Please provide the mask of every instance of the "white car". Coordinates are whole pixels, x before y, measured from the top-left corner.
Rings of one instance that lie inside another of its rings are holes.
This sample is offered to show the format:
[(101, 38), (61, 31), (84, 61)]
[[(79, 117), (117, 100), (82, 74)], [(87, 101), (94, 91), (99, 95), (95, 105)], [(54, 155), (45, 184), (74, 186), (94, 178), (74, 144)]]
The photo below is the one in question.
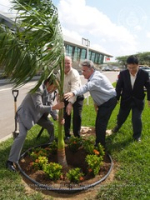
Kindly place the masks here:
[(147, 68), (145, 69), (143, 69), (143, 70), (148, 72), (149, 76), (149, 80), (150, 78), (150, 67), (149, 69)]

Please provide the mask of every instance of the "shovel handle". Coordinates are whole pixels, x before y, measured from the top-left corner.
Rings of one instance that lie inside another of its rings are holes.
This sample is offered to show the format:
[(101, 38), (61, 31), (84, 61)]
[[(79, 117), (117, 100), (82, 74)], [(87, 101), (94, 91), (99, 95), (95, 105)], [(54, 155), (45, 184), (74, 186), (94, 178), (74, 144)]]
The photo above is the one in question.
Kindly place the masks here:
[(14, 98), (14, 102), (18, 101), (17, 100), (18, 94), (19, 94), (19, 90), (12, 90), (12, 94)]

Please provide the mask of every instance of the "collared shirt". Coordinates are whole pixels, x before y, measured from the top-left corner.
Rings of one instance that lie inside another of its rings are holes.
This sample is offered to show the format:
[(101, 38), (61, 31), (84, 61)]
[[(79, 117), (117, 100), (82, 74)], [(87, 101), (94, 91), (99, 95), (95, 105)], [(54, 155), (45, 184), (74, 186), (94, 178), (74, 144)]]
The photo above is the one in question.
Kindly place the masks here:
[[(72, 68), (71, 69), (68, 73), (64, 75), (64, 85), (63, 89), (64, 93), (71, 92), (75, 91), (73, 90), (78, 90), (81, 86), (81, 81), (80, 76), (77, 70)], [(76, 97), (71, 97), (73, 98), (69, 99), (69, 102), (73, 103), (72, 104), (76, 101)]]
[(133, 89), (134, 85), (137, 75), (137, 73), (133, 76), (130, 72), (130, 77), (132, 89)]
[(116, 95), (116, 92), (114, 87), (112, 85), (107, 77), (98, 71), (94, 71), (94, 72), (90, 77), (87, 83), (83, 86), (77, 90), (75, 90), (72, 92), (76, 95), (81, 95), (89, 91), (93, 99), (95, 104), (98, 106), (99, 106), (106, 102), (113, 97), (117, 96)]

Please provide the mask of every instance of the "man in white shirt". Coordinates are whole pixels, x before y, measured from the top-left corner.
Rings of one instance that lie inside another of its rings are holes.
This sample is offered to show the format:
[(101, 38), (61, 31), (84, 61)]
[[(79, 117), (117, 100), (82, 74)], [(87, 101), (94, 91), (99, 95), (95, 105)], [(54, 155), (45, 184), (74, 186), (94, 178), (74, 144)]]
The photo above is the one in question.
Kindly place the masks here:
[(79, 95), (81, 95), (87, 92), (90, 92), (91, 96), (93, 99), (97, 113), (95, 125), (96, 138), (95, 142), (95, 146), (97, 146), (99, 142), (105, 149), (105, 138), (107, 125), (112, 112), (115, 107), (117, 102), (115, 89), (110, 82), (106, 76), (100, 72), (96, 70), (95, 69), (94, 64), (91, 60), (86, 60), (81, 63), (82, 68), (82, 72), (84, 76), (85, 79), (89, 79), (87, 83), (81, 87), (65, 94), (64, 98), (68, 100)]
[[(70, 135), (71, 119), (71, 113), (73, 109), (73, 133), (75, 137), (80, 137), (81, 121), (81, 115), (83, 104), (84, 96), (82, 95), (78, 95), (78, 96), (70, 98), (69, 100), (64, 100), (65, 105), (64, 114), (65, 123), (64, 127), (65, 133), (65, 140), (67, 140), (70, 138), (71, 134)], [(63, 87), (64, 93), (71, 92), (80, 88), (81, 87), (81, 83), (80, 76), (77, 70), (73, 68), (72, 67), (72, 60), (69, 56), (65, 56), (65, 60), (64, 77), (64, 89)]]

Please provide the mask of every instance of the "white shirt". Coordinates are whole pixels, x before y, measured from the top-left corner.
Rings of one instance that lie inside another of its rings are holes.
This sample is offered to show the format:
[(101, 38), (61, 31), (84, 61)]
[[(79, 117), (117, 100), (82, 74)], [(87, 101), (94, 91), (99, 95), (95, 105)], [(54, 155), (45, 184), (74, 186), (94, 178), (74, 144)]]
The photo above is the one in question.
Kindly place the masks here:
[[(64, 93), (71, 92), (75, 91), (73, 90), (78, 90), (81, 86), (81, 81), (80, 76), (77, 70), (73, 68), (71, 68), (71, 70), (66, 74), (64, 74), (64, 85), (63, 89)], [(69, 102), (73, 103), (72, 104), (76, 101), (76, 97), (73, 97), (69, 99)]]
[(137, 75), (137, 73), (133, 76), (130, 72), (130, 77), (132, 89), (133, 89), (134, 85)]
[(116, 93), (115, 89), (110, 82), (107, 77), (98, 71), (94, 71), (94, 72), (91, 76), (86, 84), (77, 90), (76, 90), (72, 92), (76, 95), (81, 95), (89, 91), (93, 99), (95, 104), (99, 106), (106, 102), (113, 97), (117, 96), (116, 95)]

